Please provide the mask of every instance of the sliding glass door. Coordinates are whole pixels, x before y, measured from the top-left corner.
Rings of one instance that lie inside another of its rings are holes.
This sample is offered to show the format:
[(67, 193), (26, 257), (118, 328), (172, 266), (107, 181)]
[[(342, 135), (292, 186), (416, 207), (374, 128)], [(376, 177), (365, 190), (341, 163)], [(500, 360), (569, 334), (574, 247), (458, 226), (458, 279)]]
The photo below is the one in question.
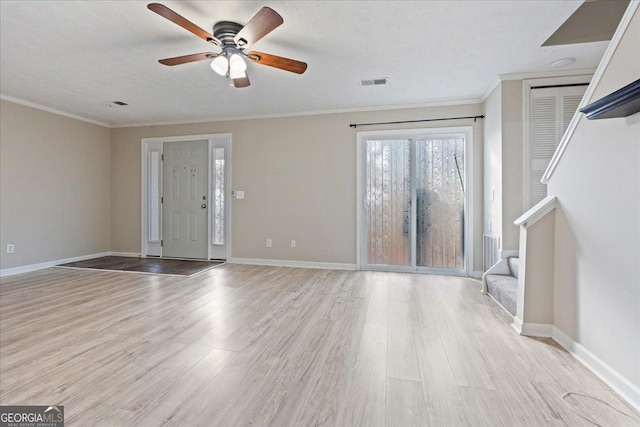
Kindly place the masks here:
[(465, 218), (467, 170), (466, 152), (471, 130), (466, 128), (455, 131), (429, 130), (396, 132), (386, 135), (379, 132), (364, 132), (359, 135), (361, 176), (360, 195), (363, 201), (360, 213), (360, 264), (362, 268), (402, 271), (428, 271), (459, 274), (464, 272), (468, 261), (465, 255), (465, 240), (466, 223)]

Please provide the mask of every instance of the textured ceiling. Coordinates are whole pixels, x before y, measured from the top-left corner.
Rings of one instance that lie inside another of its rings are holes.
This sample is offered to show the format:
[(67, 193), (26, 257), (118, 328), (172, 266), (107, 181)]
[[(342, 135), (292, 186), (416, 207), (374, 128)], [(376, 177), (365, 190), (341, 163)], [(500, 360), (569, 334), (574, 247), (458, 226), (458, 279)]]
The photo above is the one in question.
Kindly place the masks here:
[[(206, 61), (171, 67), (160, 65), (158, 59), (213, 50), (211, 45), (147, 9), (145, 1), (0, 1), (0, 93), (7, 96), (113, 125), (188, 121), (421, 104), (481, 98), (500, 74), (551, 71), (550, 62), (570, 55), (578, 59), (570, 68), (583, 69), (596, 67), (608, 42), (546, 47), (539, 47), (581, 4), (576, 1), (265, 1), (161, 2), (209, 32), (216, 20), (234, 20), (244, 25), (262, 6), (269, 6), (282, 15), (285, 23), (254, 45), (255, 50), (305, 61), (310, 65), (306, 73), (299, 75), (251, 63), (247, 71), (253, 85), (242, 90), (228, 86), (228, 81), (213, 72)], [(388, 85), (360, 87), (359, 80), (388, 76)], [(117, 100), (130, 104), (124, 107), (111, 107), (105, 103)]]

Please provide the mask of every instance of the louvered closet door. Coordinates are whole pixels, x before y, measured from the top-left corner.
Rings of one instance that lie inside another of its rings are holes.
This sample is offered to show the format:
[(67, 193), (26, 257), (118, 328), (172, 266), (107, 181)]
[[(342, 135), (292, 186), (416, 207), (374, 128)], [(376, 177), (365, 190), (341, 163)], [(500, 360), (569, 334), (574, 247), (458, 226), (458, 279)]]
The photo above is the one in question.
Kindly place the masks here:
[(543, 175), (586, 90), (586, 86), (570, 87), (535, 89), (531, 90), (529, 114), (528, 176), (528, 204), (527, 209), (533, 206), (547, 196), (547, 186), (540, 182)]

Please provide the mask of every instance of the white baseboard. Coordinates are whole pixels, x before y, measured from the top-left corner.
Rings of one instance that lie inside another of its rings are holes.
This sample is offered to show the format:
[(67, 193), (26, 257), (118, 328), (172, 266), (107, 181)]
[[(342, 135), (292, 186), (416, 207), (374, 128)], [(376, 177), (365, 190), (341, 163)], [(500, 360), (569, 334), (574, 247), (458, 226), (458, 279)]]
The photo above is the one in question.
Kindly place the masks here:
[[(237, 258), (231, 258), (226, 261), (230, 263), (271, 266), (306, 268), (342, 270), (356, 270), (356, 264), (340, 263), (332, 263), (284, 260), (259, 259)], [(10, 276), (49, 268), (62, 264), (86, 260), (106, 256), (140, 257), (140, 253), (126, 252), (105, 252), (64, 259), (0, 270), (0, 277)]]
[(520, 334), (526, 336), (536, 337), (551, 338), (553, 337), (553, 325), (532, 323), (524, 322), (522, 325)]
[(57, 265), (73, 262), (81, 261), (111, 255), (111, 252), (99, 253), (86, 255), (64, 259), (62, 259), (46, 262), (5, 269), (0, 270), (0, 277), (5, 277), (44, 269), (53, 267)]
[(511, 325), (518, 334), (520, 335), (522, 334), (522, 330), (523, 324), (522, 320), (516, 316), (514, 316), (513, 321), (513, 322)]
[(556, 327), (552, 327), (553, 331), (552, 338), (581, 363), (610, 387), (614, 391), (618, 394), (631, 406), (640, 413), (640, 387), (636, 386), (607, 364), (580, 344), (576, 342)]
[(577, 360), (599, 378), (626, 401), (631, 406), (640, 413), (640, 387), (633, 384), (619, 373), (603, 361), (580, 344), (576, 342), (556, 327), (548, 324), (524, 323), (517, 317), (515, 317), (512, 326), (520, 335), (536, 337), (542, 337), (551, 338), (555, 341), (567, 351)]
[(264, 259), (234, 258), (228, 258), (227, 263), (255, 265), (303, 268), (328, 269), (341, 270), (356, 270), (356, 264), (342, 263), (309, 262), (309, 261), (282, 260)]
[(141, 257), (141, 255), (140, 253), (128, 252), (110, 252), (109, 255), (111, 256), (130, 257)]

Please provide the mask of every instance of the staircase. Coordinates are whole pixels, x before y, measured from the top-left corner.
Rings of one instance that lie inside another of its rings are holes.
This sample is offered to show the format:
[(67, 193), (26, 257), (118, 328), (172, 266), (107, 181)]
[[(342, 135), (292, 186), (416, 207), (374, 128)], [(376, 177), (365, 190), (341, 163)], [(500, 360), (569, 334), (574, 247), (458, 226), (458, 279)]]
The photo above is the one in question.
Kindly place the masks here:
[(483, 274), (483, 292), (490, 295), (507, 311), (515, 317), (517, 310), (517, 292), (519, 269), (519, 257), (510, 257), (502, 259)]

